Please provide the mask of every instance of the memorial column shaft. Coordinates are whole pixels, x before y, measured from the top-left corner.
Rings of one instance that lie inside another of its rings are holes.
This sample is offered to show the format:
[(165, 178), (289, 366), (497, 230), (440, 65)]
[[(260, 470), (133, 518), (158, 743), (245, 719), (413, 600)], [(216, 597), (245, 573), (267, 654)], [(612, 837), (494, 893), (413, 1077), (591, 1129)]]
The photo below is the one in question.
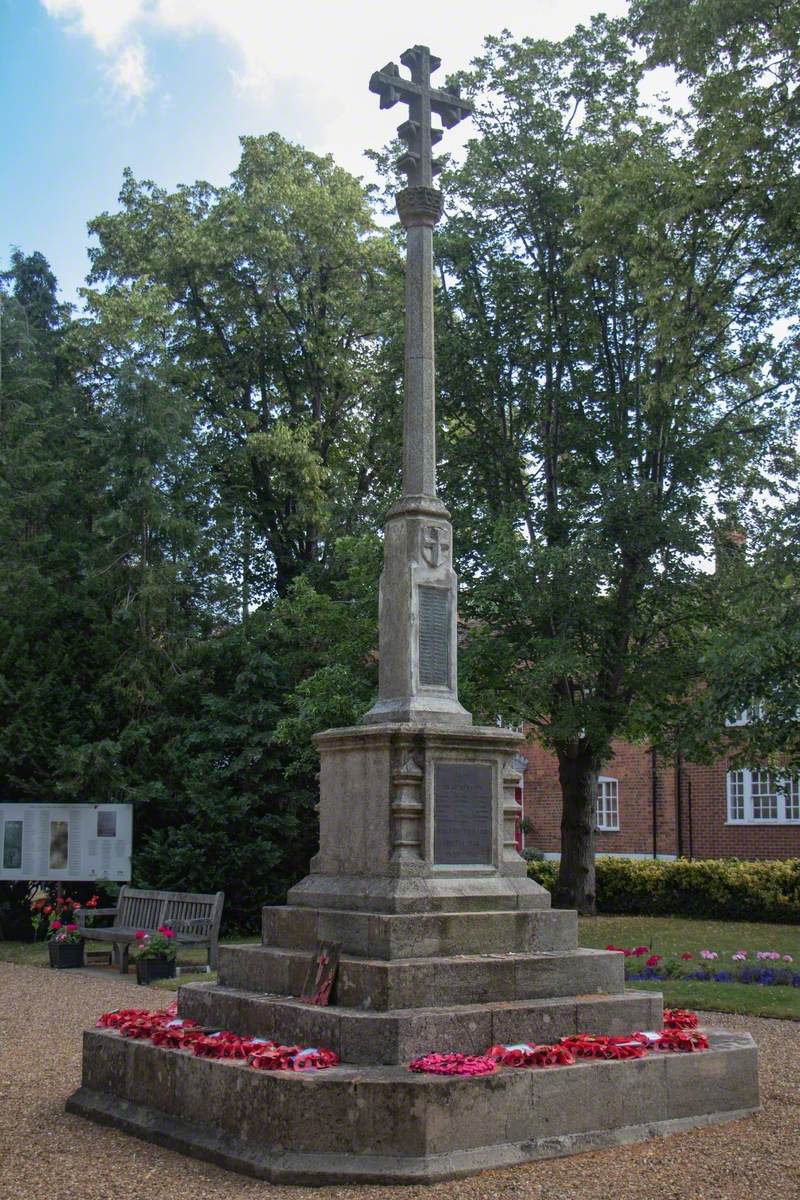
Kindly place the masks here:
[(405, 366), (404, 443), (403, 466), (403, 495), (436, 496), (435, 365), (433, 303), (433, 225), (420, 223), (407, 226)]

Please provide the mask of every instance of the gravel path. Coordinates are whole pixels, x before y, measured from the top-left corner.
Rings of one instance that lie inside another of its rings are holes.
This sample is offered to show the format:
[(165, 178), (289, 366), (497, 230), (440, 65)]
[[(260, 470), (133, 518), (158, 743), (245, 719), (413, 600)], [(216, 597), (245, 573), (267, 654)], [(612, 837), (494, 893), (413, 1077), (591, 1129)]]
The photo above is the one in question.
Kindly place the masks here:
[(378, 1187), (313, 1189), (270, 1186), (173, 1153), (64, 1113), (64, 1102), (80, 1081), (81, 1029), (92, 1024), (100, 1012), (121, 1006), (163, 1007), (171, 998), (163, 991), (144, 989), (121, 977), (0, 964), (0, 1200), (227, 1200), (341, 1200), (353, 1196), (363, 1200), (497, 1200), (506, 1197), (551, 1200), (735, 1200), (766, 1195), (771, 1200), (800, 1200), (800, 1023), (716, 1014), (708, 1015), (703, 1023), (751, 1031), (759, 1044), (763, 1113), (757, 1117), (640, 1144), (485, 1173), (469, 1179), (426, 1187)]

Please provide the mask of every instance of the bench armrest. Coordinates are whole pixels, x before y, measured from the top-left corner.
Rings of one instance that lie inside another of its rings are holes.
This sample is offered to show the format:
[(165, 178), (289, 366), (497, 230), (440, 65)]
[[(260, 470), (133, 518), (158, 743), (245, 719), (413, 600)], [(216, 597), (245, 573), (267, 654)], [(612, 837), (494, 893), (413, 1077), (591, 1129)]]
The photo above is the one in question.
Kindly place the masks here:
[(102, 916), (116, 916), (119, 908), (87, 908), (81, 907), (75, 911), (77, 922), (80, 927), (84, 926), (87, 917)]
[(184, 932), (190, 932), (203, 933), (209, 931), (213, 923), (213, 918), (197, 918), (182, 920), (172, 920), (167, 918), (164, 923), (170, 927), (177, 934)]

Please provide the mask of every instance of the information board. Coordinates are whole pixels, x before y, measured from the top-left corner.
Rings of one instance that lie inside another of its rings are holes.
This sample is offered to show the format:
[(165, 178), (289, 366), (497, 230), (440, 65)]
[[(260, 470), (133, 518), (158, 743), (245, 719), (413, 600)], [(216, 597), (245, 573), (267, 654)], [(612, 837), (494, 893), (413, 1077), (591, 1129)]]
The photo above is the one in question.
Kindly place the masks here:
[(101, 879), (128, 882), (131, 878), (132, 830), (132, 806), (123, 804), (95, 805), (61, 805), (0, 803), (0, 880), (28, 880), (87, 881)]

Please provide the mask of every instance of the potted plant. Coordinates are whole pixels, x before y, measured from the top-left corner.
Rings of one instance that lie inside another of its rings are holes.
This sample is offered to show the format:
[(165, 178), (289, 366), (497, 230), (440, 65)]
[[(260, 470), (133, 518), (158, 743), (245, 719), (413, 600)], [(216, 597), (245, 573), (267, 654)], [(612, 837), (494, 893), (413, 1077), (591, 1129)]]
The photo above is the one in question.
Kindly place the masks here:
[(136, 943), (132, 953), (136, 963), (137, 983), (144, 986), (157, 979), (172, 978), (176, 975), (176, 960), (177, 950), (174, 940), (174, 931), (167, 925), (161, 925), (156, 933), (151, 934), (140, 930), (135, 933)]
[(63, 922), (58, 919), (53, 919), (50, 923), (48, 933), (48, 943), (50, 967), (58, 969), (77, 968), (84, 966), (84, 942), (78, 931), (78, 925), (73, 922)]

